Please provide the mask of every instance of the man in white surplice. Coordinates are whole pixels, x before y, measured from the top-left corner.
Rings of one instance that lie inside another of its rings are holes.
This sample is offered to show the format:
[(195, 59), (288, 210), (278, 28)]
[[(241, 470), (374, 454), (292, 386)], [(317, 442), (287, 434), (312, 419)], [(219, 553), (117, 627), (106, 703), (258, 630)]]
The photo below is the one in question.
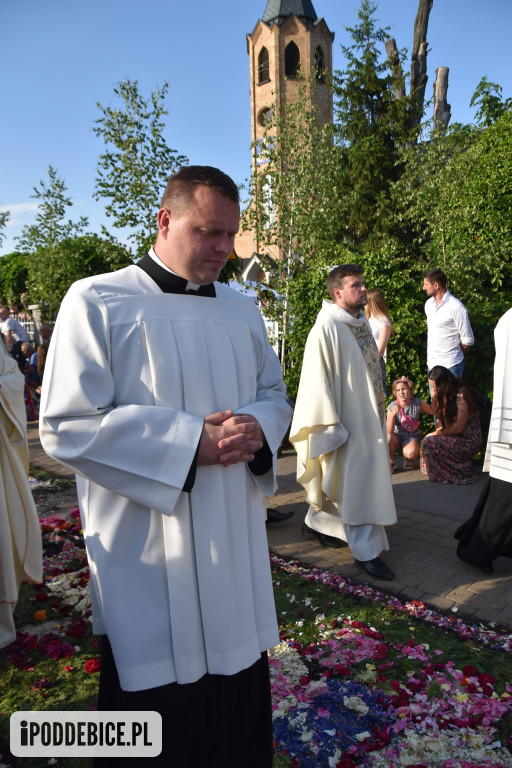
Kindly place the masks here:
[(269, 345), (261, 315), (252, 300), (215, 281), (229, 258), (239, 223), (238, 188), (228, 176), (210, 166), (188, 166), (171, 178), (162, 199), (156, 244), (137, 265), (74, 283), (62, 304), (46, 364), (41, 409), (41, 437), (45, 451), (75, 471), (91, 575), (94, 631), (108, 637), (102, 660), (101, 709), (155, 709), (163, 713), (163, 753), (151, 765), (238, 766), (272, 767), (272, 741), (267, 649), (279, 642), (266, 540), (262, 495), (275, 493), (276, 453), (291, 417), (277, 357)]
[(333, 301), (325, 300), (307, 340), (290, 438), (297, 451), (297, 479), (305, 487), (310, 505), (303, 528), (303, 534), (318, 539), (323, 546), (341, 546), (347, 542), (358, 566), (377, 579), (392, 579), (394, 575), (378, 556), (389, 547), (384, 526), (396, 523), (396, 513), (390, 475), (385, 421), (384, 398), (378, 353), (369, 324), (362, 309), (367, 303), (366, 290), (361, 267), (347, 263), (333, 269), (327, 279), (327, 289)]

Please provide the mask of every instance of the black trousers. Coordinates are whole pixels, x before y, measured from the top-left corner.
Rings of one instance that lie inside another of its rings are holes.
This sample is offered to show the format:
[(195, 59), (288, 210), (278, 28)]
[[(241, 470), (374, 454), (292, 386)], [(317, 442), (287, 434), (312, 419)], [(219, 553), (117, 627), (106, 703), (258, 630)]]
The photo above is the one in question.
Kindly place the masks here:
[(103, 640), (98, 709), (102, 711), (158, 711), (162, 716), (162, 754), (153, 758), (95, 758), (94, 768), (146, 768), (241, 768), (272, 768), (273, 748), (271, 702), (268, 660), (266, 653), (252, 666), (234, 675), (205, 675), (196, 682), (189, 684), (173, 683), (141, 691), (129, 692), (121, 689), (114, 660), (108, 639), (104, 636)]
[(459, 527), (454, 535), (459, 541), (457, 548), (457, 555), (463, 562), (478, 567), (485, 567), (490, 565), (494, 559), (500, 556), (512, 557), (512, 484), (508, 482), (494, 478), (488, 478), (483, 488), (471, 518)]

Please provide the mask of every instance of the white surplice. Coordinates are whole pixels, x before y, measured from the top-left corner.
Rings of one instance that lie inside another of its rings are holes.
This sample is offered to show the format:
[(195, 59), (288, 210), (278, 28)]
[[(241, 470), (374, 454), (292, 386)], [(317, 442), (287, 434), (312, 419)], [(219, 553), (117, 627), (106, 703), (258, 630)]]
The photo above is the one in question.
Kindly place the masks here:
[[(77, 482), (91, 573), (94, 631), (108, 634), (123, 690), (140, 690), (172, 682), (189, 683), (208, 673), (233, 674), (255, 663), (261, 652), (278, 642), (261, 494), (275, 493), (276, 453), (291, 417), (278, 359), (269, 345), (260, 312), (251, 300), (220, 284), (216, 284), (217, 299), (162, 293), (150, 277), (135, 265), (117, 272), (83, 280), (73, 285), (61, 306), (46, 365), (41, 406), (41, 438), (45, 451), (78, 473)], [(251, 414), (259, 421), (274, 457), (274, 468), (261, 477), (253, 477), (246, 464), (199, 467), (191, 494), (182, 491), (197, 448), (205, 415), (232, 408), (235, 412)]]
[(512, 307), (500, 318), (494, 332), (495, 342), (495, 354), (493, 393), (493, 404), (485, 459), (483, 470), (489, 472), (489, 476), (512, 484)]
[(42, 582), (42, 542), (37, 512), (27, 480), (29, 466), (24, 391), (25, 380), (15, 360), (8, 356), (0, 340), (0, 565), (0, 649), (15, 641), (16, 635), (13, 613), (18, 597), (20, 583), (25, 581)]
[[(355, 318), (333, 302), (326, 300), (308, 337), (305, 349), (300, 384), (292, 422), (290, 439), (297, 450), (297, 480), (305, 487), (311, 507), (305, 522), (319, 532), (347, 540), (344, 529), (348, 526), (360, 527), (368, 525), (379, 527), (396, 523), (396, 513), (390, 476), (385, 422), (381, 417), (374, 386), (360, 346), (348, 326), (368, 324), (363, 314)], [(388, 546), (385, 531), (381, 527), (370, 546), (379, 550), (357, 559), (371, 559)], [(367, 545), (371, 533), (365, 530), (364, 537)], [(326, 502), (326, 498), (334, 503), (336, 512)], [(378, 365), (377, 351), (372, 349), (375, 359)]]

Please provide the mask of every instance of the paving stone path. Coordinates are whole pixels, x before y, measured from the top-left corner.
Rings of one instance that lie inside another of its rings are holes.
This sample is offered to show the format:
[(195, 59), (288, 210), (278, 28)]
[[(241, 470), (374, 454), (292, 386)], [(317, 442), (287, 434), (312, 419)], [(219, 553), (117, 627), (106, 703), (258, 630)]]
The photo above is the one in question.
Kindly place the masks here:
[(296, 457), (293, 449), (287, 448), (278, 461), (278, 493), (269, 504), (281, 511), (294, 510), (294, 516), (287, 521), (266, 526), (271, 550), (286, 558), (295, 558), (312, 565), (336, 571), (356, 581), (366, 581), (382, 591), (404, 599), (421, 601), (444, 613), (456, 610), (457, 614), (473, 623), (486, 622), (512, 630), (512, 559), (499, 557), (494, 564), (494, 573), (490, 575), (459, 561), (456, 555), (456, 540), (452, 537), (459, 524), (470, 516), (487, 476), (479, 472), (477, 481), (474, 485), (458, 486), (432, 483), (419, 470), (397, 471), (392, 477), (398, 520), (398, 524), (387, 529), (391, 549), (382, 557), (395, 574), (395, 581), (376, 581), (355, 567), (349, 548), (327, 549), (301, 535), (301, 528), (308, 507), (304, 491), (295, 481)]

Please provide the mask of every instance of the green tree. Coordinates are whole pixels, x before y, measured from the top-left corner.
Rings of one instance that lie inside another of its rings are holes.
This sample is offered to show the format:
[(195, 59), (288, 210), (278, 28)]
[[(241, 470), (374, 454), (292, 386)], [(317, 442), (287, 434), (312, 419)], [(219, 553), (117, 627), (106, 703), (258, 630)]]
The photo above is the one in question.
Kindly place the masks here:
[(112, 217), (116, 228), (128, 227), (134, 230), (128, 237), (136, 243), (138, 251), (142, 253), (154, 242), (156, 231), (156, 216), (162, 191), (169, 177), (180, 166), (189, 162), (187, 158), (167, 146), (164, 136), (164, 124), (162, 117), (168, 113), (164, 106), (164, 100), (168, 87), (167, 83), (150, 94), (149, 100), (140, 95), (137, 81), (123, 80), (114, 87), (114, 93), (122, 105), (118, 107), (97, 105), (103, 116), (94, 123), (93, 132), (104, 140), (107, 150), (99, 156), (97, 168), (95, 199), (103, 198), (109, 201), (106, 206), (107, 216)]
[(475, 335), (475, 348), (468, 356), (464, 377), (484, 391), (490, 391), (492, 385), (493, 329), (498, 319), (512, 302), (512, 267), (510, 254), (512, 235), (512, 110), (508, 109), (485, 129), (454, 124), (446, 133), (433, 136), (431, 141), (409, 153), (406, 173), (394, 191), (397, 219), (411, 234), (409, 255), (406, 260), (409, 273), (419, 283), (423, 271), (434, 266), (440, 266), (448, 276), (450, 290), (467, 305)]
[(502, 89), (500, 85), (488, 81), (485, 75), (480, 81), (471, 99), (470, 106), (478, 106), (476, 117), (478, 124), (488, 127), (491, 125), (509, 109), (512, 107), (512, 97), (503, 101), (502, 96)]
[(51, 250), (64, 239), (81, 234), (88, 225), (87, 217), (82, 217), (75, 223), (66, 219), (66, 211), (72, 204), (63, 178), (58, 176), (57, 170), (50, 164), (48, 168), (48, 182), (41, 180), (38, 187), (34, 187), (34, 191), (31, 197), (39, 201), (38, 208), (34, 224), (24, 226), (20, 235), (16, 240), (21, 251), (28, 253), (33, 253), (41, 249)]
[(363, 0), (357, 14), (359, 23), (352, 28), (347, 28), (352, 38), (352, 45), (341, 47), (347, 61), (346, 69), (334, 75), (334, 104), (336, 141), (343, 158), (343, 192), (340, 214), (343, 225), (343, 241), (362, 245), (376, 231), (386, 233), (390, 216), (390, 188), (403, 172), (400, 148), (410, 140), (408, 111), (409, 99), (405, 96), (397, 98), (394, 79), (389, 59), (381, 53), (390, 28), (379, 28), (374, 17), (377, 6), (367, 0)]
[(119, 269), (133, 263), (130, 251), (125, 247), (116, 241), (104, 239), (95, 234), (88, 234), (66, 239), (59, 243), (52, 251), (41, 249), (37, 252), (37, 258), (30, 258), (28, 262), (27, 289), (31, 302), (39, 304), (46, 319), (50, 318), (49, 296), (51, 299), (51, 310), (56, 311), (72, 283), (86, 277)]
[(14, 252), (0, 257), (0, 298), (7, 306), (17, 305), (21, 304), (21, 296), (26, 290), (28, 271), (27, 263), (28, 259), (27, 255), (19, 252)]
[(34, 224), (24, 226), (20, 236), (16, 239), (21, 251), (27, 254), (27, 264), (30, 275), (36, 270), (41, 273), (41, 279), (45, 279), (46, 289), (44, 297), (39, 294), (37, 299), (31, 297), (32, 301), (41, 301), (43, 318), (51, 319), (61, 303), (56, 291), (58, 272), (58, 248), (64, 240), (82, 235), (88, 224), (87, 217), (81, 217), (77, 223), (66, 219), (67, 208), (73, 206), (64, 181), (51, 164), (48, 169), (49, 182), (40, 181), (39, 186), (34, 188), (34, 192), (31, 196), (39, 201)]

